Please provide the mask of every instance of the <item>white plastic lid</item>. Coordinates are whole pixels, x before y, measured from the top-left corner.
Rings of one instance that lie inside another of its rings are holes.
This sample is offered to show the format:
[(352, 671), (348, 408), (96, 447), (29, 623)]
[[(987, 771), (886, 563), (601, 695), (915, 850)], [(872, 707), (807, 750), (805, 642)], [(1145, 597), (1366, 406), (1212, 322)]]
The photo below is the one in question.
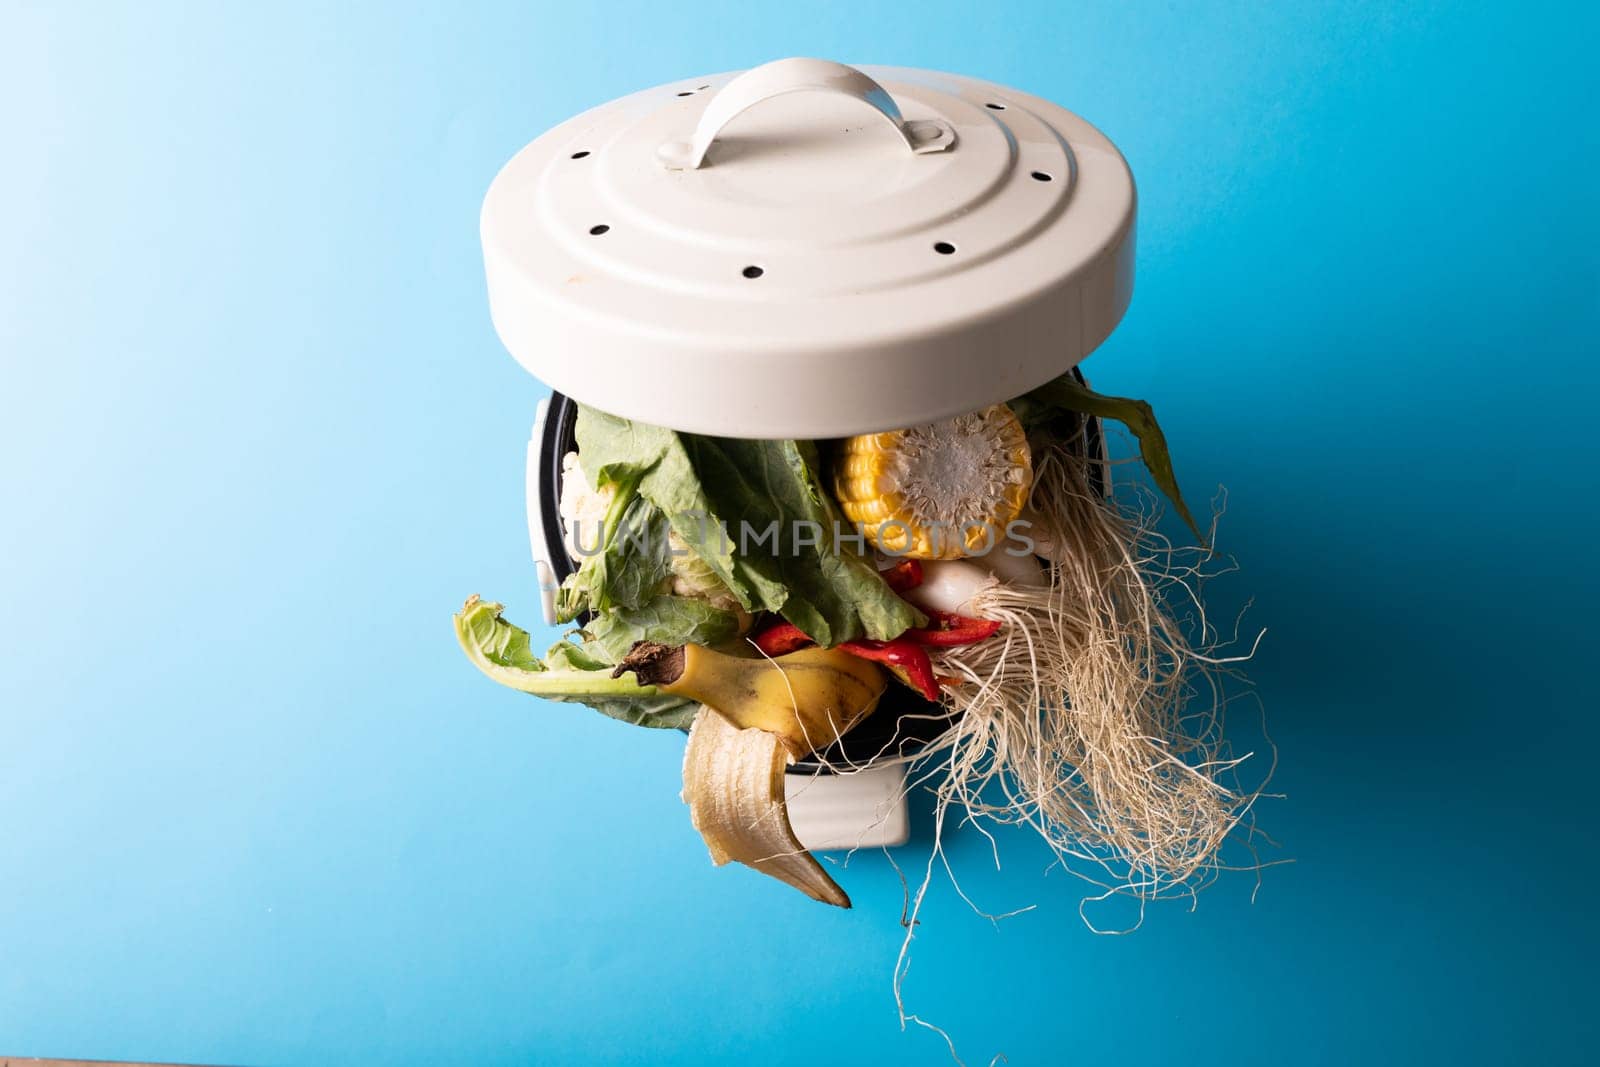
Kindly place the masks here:
[(1111, 142), (1087, 122), (1049, 102), (979, 80), (915, 69), (847, 66), (815, 59), (787, 59), (735, 75), (705, 77), (629, 95), (569, 120), (523, 148), (496, 177), (485, 200), (481, 222), (492, 317), (504, 344), (525, 367), (559, 391), (614, 414), (692, 432), (751, 438), (839, 436), (923, 423), (1011, 398), (1064, 372), (1094, 349), (1119, 322), (1131, 297), (1135, 192), (1128, 166)]

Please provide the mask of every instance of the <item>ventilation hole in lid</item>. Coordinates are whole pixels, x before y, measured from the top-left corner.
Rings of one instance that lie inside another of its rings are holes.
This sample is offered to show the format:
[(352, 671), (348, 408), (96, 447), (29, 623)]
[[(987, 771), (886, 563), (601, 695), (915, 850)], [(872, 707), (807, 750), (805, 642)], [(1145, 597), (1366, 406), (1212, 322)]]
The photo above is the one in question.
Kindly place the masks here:
[(743, 277), (750, 279), (762, 278), (764, 271), (762, 267), (754, 265), (750, 265), (743, 268), (742, 273)]
[(698, 86), (696, 91), (702, 91), (711, 87), (709, 84), (707, 85)]
[(1037, 171), (1033, 171), (1031, 176), (1034, 180), (1042, 182), (1049, 182), (1053, 180), (1053, 176), (1047, 172)]
[(598, 224), (591, 227), (588, 232), (592, 235), (603, 235), (609, 231), (610, 226), (606, 224)]
[(693, 95), (693, 91), (681, 91), (676, 94), (679, 97), (685, 97)]
[(1005, 110), (1006, 106), (1005, 104), (993, 102), (988, 102), (985, 106), (990, 109), (995, 110)]
[(576, 160), (585, 158), (591, 154), (589, 150), (582, 150), (572, 154), (570, 158)]
[(944, 255), (953, 254), (956, 250), (956, 246), (948, 242), (941, 241), (934, 244), (933, 248), (938, 253)]

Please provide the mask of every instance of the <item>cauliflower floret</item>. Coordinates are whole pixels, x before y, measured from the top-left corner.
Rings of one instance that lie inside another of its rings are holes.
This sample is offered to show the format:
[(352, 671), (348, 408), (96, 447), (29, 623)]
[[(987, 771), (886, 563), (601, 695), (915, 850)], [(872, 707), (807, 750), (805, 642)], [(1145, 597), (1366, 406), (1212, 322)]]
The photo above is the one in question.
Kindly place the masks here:
[(742, 614), (742, 609), (737, 599), (728, 587), (676, 531), (669, 531), (668, 538), (671, 577), (669, 592), (678, 596), (700, 598), (720, 609)]
[(569, 450), (562, 458), (563, 477), (558, 508), (563, 527), (563, 542), (573, 560), (581, 561), (587, 554), (592, 555), (598, 547), (606, 516), (614, 495), (613, 487), (608, 486), (600, 490), (594, 489), (579, 462), (578, 453)]

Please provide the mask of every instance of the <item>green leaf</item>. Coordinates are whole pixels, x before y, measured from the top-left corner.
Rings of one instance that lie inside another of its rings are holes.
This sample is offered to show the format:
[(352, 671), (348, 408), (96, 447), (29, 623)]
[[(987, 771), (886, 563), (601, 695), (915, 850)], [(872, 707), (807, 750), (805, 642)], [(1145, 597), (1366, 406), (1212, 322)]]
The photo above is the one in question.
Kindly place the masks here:
[[(919, 611), (888, 588), (873, 564), (849, 544), (835, 545), (835, 530), (853, 535), (854, 527), (842, 518), (832, 501), (819, 486), (817, 453), (812, 443), (789, 440), (749, 440), (683, 435), (683, 440), (716, 514), (741, 518), (757, 534), (775, 527), (773, 543), (738, 552), (736, 560), (739, 576), (757, 588), (777, 588), (782, 594), (760, 606), (778, 612), (825, 647), (860, 637), (890, 639), (926, 621)], [(801, 536), (802, 529), (819, 537)], [(734, 526), (734, 537), (744, 533)]]
[[(821, 488), (816, 450), (811, 443), (788, 440), (741, 440), (685, 434), (632, 422), (580, 405), (576, 431), (582, 466), (604, 485), (636, 475), (639, 493), (665, 514), (671, 527), (746, 609), (779, 612), (819, 642), (829, 645), (861, 636), (887, 640), (926, 621), (922, 614), (887, 587), (871, 562), (845, 545), (835, 549), (833, 538), (836, 519), (848, 534), (854, 532)], [(813, 546), (795, 535), (801, 522), (820, 533)], [(740, 545), (741, 523), (754, 534)], [(775, 537), (754, 544), (771, 527)]]
[(598, 540), (598, 550), (583, 558), (577, 570), (564, 581), (557, 595), (557, 618), (568, 622), (584, 611), (604, 611), (610, 609), (620, 593), (630, 607), (648, 597), (637, 590), (643, 569), (648, 568), (648, 559), (635, 559), (626, 544), (649, 520), (643, 509), (649, 507), (639, 497), (637, 487), (641, 474), (633, 471), (625, 471), (600, 483), (614, 489)]
[(551, 700), (582, 703), (610, 717), (651, 728), (686, 729), (699, 709), (695, 703), (640, 684), (630, 675), (613, 679), (609, 667), (592, 653), (568, 642), (558, 643), (543, 660), (532, 652), (530, 634), (502, 619), (503, 605), (473, 596), (454, 617), (457, 638), (468, 658), (485, 674), (502, 685)]
[(753, 589), (737, 575), (732, 552), (715, 533), (712, 509), (679, 435), (673, 431), (617, 417), (581, 404), (574, 430), (582, 465), (601, 486), (635, 475), (639, 493), (661, 511), (680, 538), (686, 541), (745, 609), (751, 610), (772, 599), (781, 599), (781, 589), (759, 587)]
[(710, 646), (727, 642), (738, 635), (740, 619), (731, 612), (722, 610), (701, 599), (663, 595), (638, 608), (617, 610), (598, 616), (586, 629), (597, 653), (608, 657), (611, 663), (619, 662), (636, 642), (646, 640), (670, 645), (695, 644)]
[(584, 561), (594, 565), (589, 581), (591, 610), (597, 612), (641, 607), (660, 594), (671, 573), (668, 536), (669, 524), (664, 514), (642, 497), (636, 497), (615, 530), (606, 550)]
[(1063, 410), (1122, 422), (1139, 441), (1141, 458), (1158, 488), (1168, 497), (1180, 516), (1202, 545), (1206, 545), (1206, 538), (1182, 497), (1172, 466), (1166, 439), (1149, 404), (1141, 400), (1102, 395), (1090, 389), (1069, 372), (1033, 390), (1012, 404), (1013, 408), (1025, 422), (1036, 421), (1052, 410)]

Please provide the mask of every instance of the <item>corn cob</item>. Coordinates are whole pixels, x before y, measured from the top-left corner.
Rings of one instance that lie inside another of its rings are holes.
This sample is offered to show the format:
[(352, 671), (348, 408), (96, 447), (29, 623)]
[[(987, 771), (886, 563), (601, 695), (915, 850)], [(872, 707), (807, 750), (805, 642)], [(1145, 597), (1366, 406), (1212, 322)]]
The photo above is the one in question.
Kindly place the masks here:
[(850, 437), (842, 443), (834, 469), (834, 489), (845, 516), (863, 528), (868, 540), (887, 553), (927, 559), (945, 559), (984, 553), (1004, 542), (1007, 524), (1017, 517), (1026, 501), (1032, 482), (1031, 458), (1024, 431), (1013, 412), (1003, 403), (979, 411), (908, 429)]

